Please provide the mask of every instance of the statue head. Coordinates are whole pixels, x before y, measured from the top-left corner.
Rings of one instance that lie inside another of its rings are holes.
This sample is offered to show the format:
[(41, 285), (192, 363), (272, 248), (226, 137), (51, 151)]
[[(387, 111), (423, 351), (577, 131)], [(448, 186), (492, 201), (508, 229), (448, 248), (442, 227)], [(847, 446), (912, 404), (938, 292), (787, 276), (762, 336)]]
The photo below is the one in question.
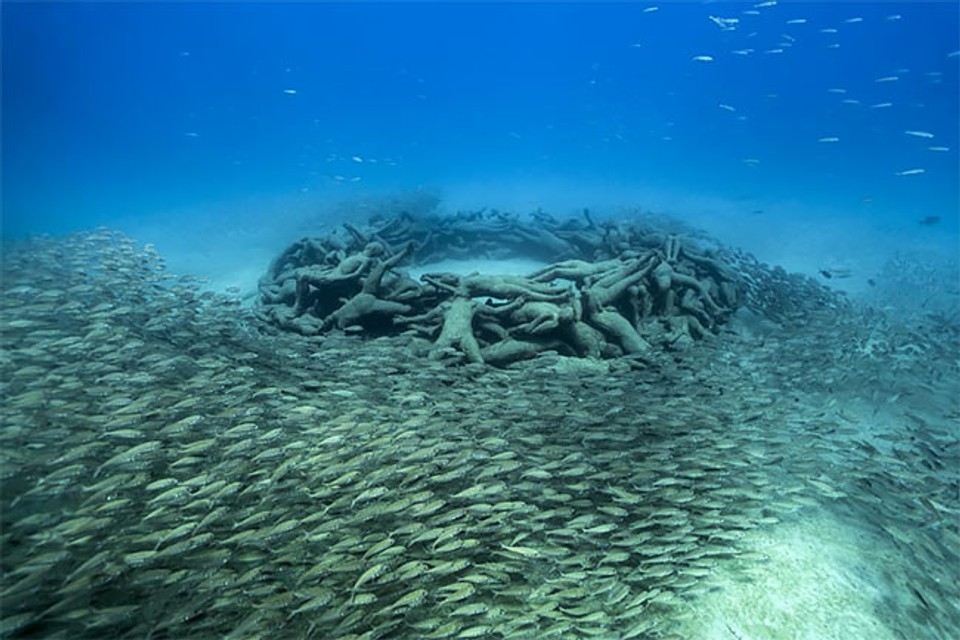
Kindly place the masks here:
[(366, 256), (371, 257), (378, 257), (382, 255), (385, 250), (382, 244), (378, 242), (370, 242), (365, 246), (363, 251)]

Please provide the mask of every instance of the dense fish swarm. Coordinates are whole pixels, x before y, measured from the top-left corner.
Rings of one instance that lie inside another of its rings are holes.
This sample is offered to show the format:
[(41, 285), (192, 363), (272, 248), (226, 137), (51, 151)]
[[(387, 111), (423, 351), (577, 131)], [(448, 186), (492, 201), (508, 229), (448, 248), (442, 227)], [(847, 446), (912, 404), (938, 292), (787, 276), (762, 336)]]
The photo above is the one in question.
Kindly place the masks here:
[[(881, 599), (869, 613), (894, 638), (952, 638), (960, 627), (957, 396), (958, 329), (953, 325), (901, 325), (881, 313), (828, 307), (781, 319), (747, 322), (653, 366), (546, 355), (501, 369), (409, 358), (409, 337), (270, 335), (231, 298), (203, 292), (197, 282), (168, 275), (157, 253), (113, 232), (101, 231), (57, 239), (37, 239), (4, 252), (2, 293), (2, 451), (0, 636), (15, 638), (688, 638), (697, 624), (697, 603), (729, 588), (728, 574), (748, 582), (775, 566), (759, 537), (828, 513), (857, 534), (882, 575)], [(795, 630), (767, 628), (765, 614), (724, 621), (729, 638), (797, 637)], [(872, 638), (840, 616), (805, 637)]]

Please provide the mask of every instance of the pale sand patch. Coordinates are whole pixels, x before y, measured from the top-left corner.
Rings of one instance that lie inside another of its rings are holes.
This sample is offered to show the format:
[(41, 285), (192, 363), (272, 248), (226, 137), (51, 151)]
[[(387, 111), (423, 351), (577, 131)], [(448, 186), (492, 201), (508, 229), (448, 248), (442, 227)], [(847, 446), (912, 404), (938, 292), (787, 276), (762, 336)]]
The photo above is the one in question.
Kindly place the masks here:
[(792, 521), (749, 533), (749, 541), (769, 557), (769, 562), (746, 569), (752, 579), (744, 582), (743, 570), (721, 568), (710, 582), (722, 588), (681, 606), (677, 617), (687, 619), (682, 628), (672, 630), (688, 640), (894, 640), (895, 636), (876, 615), (884, 594), (876, 585), (884, 584), (876, 568), (878, 560), (875, 548), (869, 559), (866, 554), (870, 546), (862, 533), (845, 525), (823, 511)]

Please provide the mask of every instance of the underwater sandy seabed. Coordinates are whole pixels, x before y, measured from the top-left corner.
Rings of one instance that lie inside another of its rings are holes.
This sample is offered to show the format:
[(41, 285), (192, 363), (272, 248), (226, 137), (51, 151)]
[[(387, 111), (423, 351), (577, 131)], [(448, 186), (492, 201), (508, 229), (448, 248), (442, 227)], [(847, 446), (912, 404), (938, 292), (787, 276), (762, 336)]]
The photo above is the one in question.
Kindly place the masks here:
[[(852, 482), (834, 494), (830, 488), (816, 498), (816, 503), (780, 523), (752, 530), (741, 539), (742, 545), (758, 553), (751, 562), (725, 564), (711, 578), (710, 591), (680, 606), (670, 628), (681, 638), (799, 639), (884, 638), (951, 638), (958, 632), (958, 607), (955, 594), (946, 598), (941, 615), (931, 616), (924, 597), (924, 588), (955, 592), (960, 566), (956, 551), (959, 516), (954, 498), (948, 506), (938, 502), (933, 512), (916, 519), (915, 506), (939, 490), (928, 480), (913, 482), (910, 476), (916, 470), (906, 465), (885, 466), (870, 451), (868, 464), (880, 463), (874, 473), (906, 481), (888, 494), (872, 487), (859, 496), (857, 476), (866, 470), (862, 463), (847, 459), (843, 444), (856, 449), (856, 442), (880, 443), (897, 448), (903, 440), (903, 425), (912, 421), (935, 427), (943, 436), (942, 497), (958, 496), (957, 373), (945, 373), (955, 365), (944, 358), (942, 386), (928, 385), (928, 376), (895, 375), (895, 382), (865, 372), (847, 372), (859, 381), (860, 388), (832, 394), (804, 393), (795, 387), (783, 390), (797, 399), (791, 419), (816, 428), (829, 414), (847, 433), (836, 442), (837, 450), (815, 461), (814, 468), (829, 471)], [(917, 562), (916, 554), (934, 539), (941, 552), (933, 554), (945, 563), (939, 567)], [(831, 374), (815, 366), (810, 375)], [(915, 582), (922, 575), (926, 588)]]
[[(546, 356), (505, 369), (444, 366), (413, 356), (403, 340), (334, 336), (319, 340), (253, 332), (240, 302), (164, 274), (157, 257), (125, 239), (103, 232), (42, 241), (4, 256), (2, 494), (3, 637), (392, 637), (790, 639), (949, 639), (960, 633), (959, 328), (943, 320), (856, 309), (812, 315), (792, 324), (735, 327), (648, 371)], [(422, 522), (447, 531), (431, 543)], [(144, 456), (121, 457), (141, 445)]]

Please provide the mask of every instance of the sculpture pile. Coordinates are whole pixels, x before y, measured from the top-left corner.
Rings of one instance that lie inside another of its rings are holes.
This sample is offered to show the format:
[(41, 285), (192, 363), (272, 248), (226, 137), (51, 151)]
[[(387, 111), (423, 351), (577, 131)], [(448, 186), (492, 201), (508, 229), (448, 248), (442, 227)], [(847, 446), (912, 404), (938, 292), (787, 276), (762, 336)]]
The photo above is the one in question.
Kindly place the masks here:
[[(745, 300), (745, 285), (741, 277), (715, 254), (697, 249), (677, 235), (630, 223), (596, 222), (586, 210), (581, 218), (559, 221), (539, 211), (528, 220), (494, 211), (457, 214), (451, 217), (402, 215), (374, 221), (362, 228), (349, 224), (320, 238), (305, 238), (288, 247), (272, 264), (260, 284), (262, 316), (279, 327), (312, 336), (343, 329), (375, 335), (405, 333), (427, 339), (429, 357), (502, 365), (550, 350), (568, 356), (603, 358), (630, 356), (643, 360), (659, 349), (681, 349), (714, 332)], [(507, 259), (515, 257), (534, 258), (549, 265), (525, 276), (439, 273), (428, 273), (415, 281), (401, 267), (453, 259)]]

